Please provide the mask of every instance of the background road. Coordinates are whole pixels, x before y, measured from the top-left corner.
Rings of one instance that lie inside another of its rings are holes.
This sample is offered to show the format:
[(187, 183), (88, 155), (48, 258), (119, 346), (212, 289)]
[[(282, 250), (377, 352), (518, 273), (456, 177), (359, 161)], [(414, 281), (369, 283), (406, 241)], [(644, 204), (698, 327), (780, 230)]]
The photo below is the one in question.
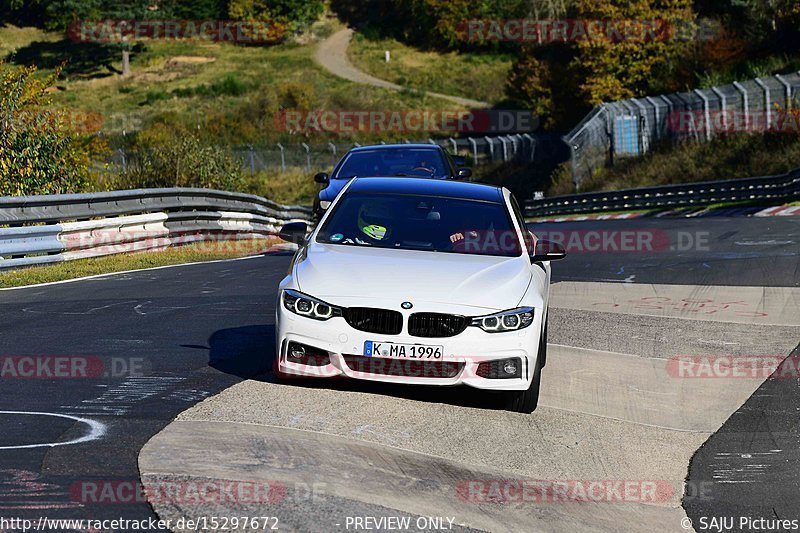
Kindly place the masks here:
[[(347, 56), (347, 50), (353, 35), (353, 29), (342, 29), (329, 37), (318, 46), (316, 57), (318, 62), (336, 76), (356, 83), (394, 90), (403, 90), (402, 86), (370, 75), (358, 69), (352, 64)], [(460, 106), (473, 109), (478, 108), (491, 108), (491, 103), (433, 92), (426, 92), (428, 95), (453, 102)]]
[[(800, 286), (800, 217), (770, 218), (711, 218), (643, 218), (628, 220), (591, 221), (530, 224), (531, 230), (545, 237), (563, 237), (568, 245), (573, 238), (568, 258), (553, 269), (553, 281), (600, 281), (700, 285), (723, 285), (781, 287)], [(627, 252), (613, 250), (613, 244), (622, 238), (613, 233), (628, 231), (633, 239), (644, 238), (643, 243), (651, 242), (652, 253), (644, 247)], [(588, 236), (593, 231), (610, 240), (606, 250), (596, 252), (586, 251), (586, 247), (594, 245), (599, 241)]]
[[(87, 426), (66, 419), (40, 415), (0, 414), (0, 461), (0, 516), (115, 518), (152, 516), (152, 510), (144, 503), (129, 505), (92, 504), (75, 492), (76, 483), (107, 480), (138, 481), (137, 455), (142, 446), (183, 410), (245, 378), (268, 374), (273, 353), (275, 287), (284, 275), (289, 257), (268, 256), (250, 259), (145, 271), (61, 284), (0, 292), (0, 356), (83, 356), (100, 358), (104, 371), (136, 368), (132, 374), (88, 379), (23, 379), (3, 376), (0, 411), (51, 413), (89, 418), (105, 425), (105, 434), (96, 440), (68, 446), (22, 448), (37, 443), (60, 443), (87, 434)], [(800, 219), (639, 220), (535, 225), (535, 232), (572, 229), (632, 230), (653, 229), (669, 232), (708, 233), (708, 249), (679, 251), (667, 248), (657, 253), (574, 253), (554, 267), (554, 282), (575, 280), (698, 285), (797, 286), (800, 249)], [(553, 309), (550, 343), (601, 350), (657, 356), (661, 347), (674, 345), (675, 339), (658, 334), (664, 326), (651, 317), (634, 317), (621, 321), (593, 311)], [(351, 398), (352, 392), (393, 396), (405, 402), (420, 400), (430, 406), (441, 402), (470, 416), (488, 399), (460, 391), (395, 388), (369, 384), (341, 385), (346, 393), (335, 393), (340, 385), (326, 385), (339, 398)], [(688, 328), (680, 337), (690, 350), (729, 351), (725, 345), (734, 333), (715, 322), (700, 323), (665, 317)], [(756, 344), (769, 353), (797, 344), (797, 329), (785, 325), (779, 330), (744, 324), (734, 329), (751, 342), (739, 348), (746, 351)], [(586, 425), (567, 414), (534, 414), (533, 422), (551, 420), (560, 427), (612, 434), (623, 429), (600, 421)], [(603, 336), (601, 327), (585, 328), (587, 320), (596, 325), (617, 324), (623, 334)], [(621, 349), (621, 339), (640, 334), (635, 349)], [(498, 417), (498, 412), (478, 410), (478, 420)], [(278, 405), (273, 415), (280, 418), (291, 414)], [(668, 423), (693, 424), (693, 420), (682, 418)], [(622, 453), (608, 462), (630, 460)]]

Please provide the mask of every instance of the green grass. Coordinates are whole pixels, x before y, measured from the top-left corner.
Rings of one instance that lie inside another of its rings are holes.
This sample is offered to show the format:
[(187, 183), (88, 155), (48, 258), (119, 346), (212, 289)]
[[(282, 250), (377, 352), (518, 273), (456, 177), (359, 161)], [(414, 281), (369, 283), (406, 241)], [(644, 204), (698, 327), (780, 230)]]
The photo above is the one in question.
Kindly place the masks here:
[[(504, 90), (505, 82), (513, 60), (511, 54), (490, 54), (425, 51), (404, 44), (394, 39), (375, 38), (356, 32), (348, 50), (350, 60), (360, 69), (376, 77), (387, 80), (412, 89), (431, 91), (494, 103), (501, 102), (505, 98)], [(390, 53), (390, 63), (385, 63), (384, 54), (387, 49)]]
[[(620, 159), (614, 166), (599, 169), (580, 184), (580, 192), (607, 191), (651, 186), (710, 181), (783, 174), (800, 166), (800, 138), (796, 133), (736, 134), (720, 136), (709, 142), (683, 141), (676, 144), (662, 144), (647, 154), (638, 158)], [(573, 193), (569, 163), (560, 166), (553, 175), (547, 194), (553, 196)]]
[(330, 168), (320, 168), (307, 171), (302, 167), (288, 167), (284, 173), (278, 168), (268, 171), (259, 172), (254, 174), (244, 173), (245, 187), (242, 192), (259, 195), (281, 204), (298, 205), (311, 205), (314, 197), (318, 192), (320, 187), (313, 179), (314, 174), (321, 171), (330, 172)]
[(74, 260), (51, 265), (32, 267), (0, 273), (0, 287), (13, 287), (65, 280), (94, 275), (194, 262), (236, 258), (261, 253), (270, 245), (279, 242), (275, 239), (240, 240), (242, 241), (198, 243), (157, 251), (150, 251), (118, 254), (94, 258)]
[(18, 49), (26, 47), (34, 42), (54, 42), (60, 40), (61, 36), (58, 34), (44, 32), (36, 28), (28, 27), (22, 28), (10, 25), (0, 27), (0, 59), (15, 54)]
[[(274, 117), (279, 110), (298, 106), (313, 109), (449, 109), (453, 104), (412, 91), (401, 92), (359, 85), (333, 76), (316, 63), (314, 55), (320, 38), (336, 28), (329, 24), (320, 27), (319, 35), (306, 35), (294, 41), (272, 46), (239, 46), (229, 43), (174, 41), (142, 41), (131, 56), (131, 76), (121, 77), (121, 52), (107, 47), (73, 43), (62, 35), (28, 28), (0, 27), (0, 57), (12, 64), (37, 64), (44, 76), (63, 62), (67, 62), (59, 88), (53, 95), (54, 105), (98, 112), (104, 117), (104, 133), (113, 137), (139, 129), (154, 120), (179, 122), (198, 129), (219, 144), (271, 143), (298, 144), (302, 141), (325, 144), (328, 140), (367, 141), (379, 137), (392, 139), (392, 133), (304, 136), (277, 130)], [(397, 132), (397, 140), (403, 138), (402, 132)]]

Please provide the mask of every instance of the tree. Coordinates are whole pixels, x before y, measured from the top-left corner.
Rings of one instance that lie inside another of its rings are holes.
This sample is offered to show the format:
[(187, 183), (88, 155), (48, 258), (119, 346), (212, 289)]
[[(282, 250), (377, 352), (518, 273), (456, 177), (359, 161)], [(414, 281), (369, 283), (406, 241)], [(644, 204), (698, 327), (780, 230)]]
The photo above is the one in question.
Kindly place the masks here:
[(88, 177), (89, 152), (87, 148), (88, 140), (78, 131), (74, 115), (50, 107), (48, 91), (53, 85), (59, 73), (58, 69), (50, 76), (43, 80), (37, 79), (35, 67), (14, 67), (0, 63), (0, 195), (23, 195), (76, 192), (84, 187)]
[[(692, 8), (692, 0), (578, 0), (575, 7), (576, 19), (587, 21), (603, 21), (603, 28), (598, 36), (577, 40), (575, 45), (577, 51), (573, 66), (582, 78), (581, 89), (587, 102), (593, 105), (606, 101), (618, 100), (646, 95), (656, 79), (660, 83), (677, 67), (681, 57), (687, 53), (689, 42), (685, 30), (693, 26), (695, 17)], [(630, 32), (633, 38), (624, 35), (619, 39), (614, 33), (615, 28)], [(637, 27), (640, 22), (645, 22), (655, 29), (652, 33), (645, 27)]]
[(588, 111), (587, 103), (576, 98), (581, 80), (577, 78), (575, 71), (570, 66), (574, 57), (574, 52), (572, 48), (561, 43), (552, 43), (544, 46), (534, 45), (524, 46), (512, 67), (506, 82), (506, 95), (515, 105), (531, 110), (539, 117), (541, 125), (550, 129), (562, 129), (567, 125), (573, 124)]
[(796, 0), (730, 0), (732, 6), (742, 8), (749, 19), (757, 24), (761, 31), (770, 31), (774, 32), (778, 30), (780, 26), (788, 25), (797, 31), (798, 17), (800, 14), (800, 6)]
[(325, 11), (325, 4), (323, 0), (230, 0), (228, 7), (228, 14), (232, 19), (241, 20), (253, 20), (266, 21), (284, 26), (290, 31), (295, 31), (316, 21)]

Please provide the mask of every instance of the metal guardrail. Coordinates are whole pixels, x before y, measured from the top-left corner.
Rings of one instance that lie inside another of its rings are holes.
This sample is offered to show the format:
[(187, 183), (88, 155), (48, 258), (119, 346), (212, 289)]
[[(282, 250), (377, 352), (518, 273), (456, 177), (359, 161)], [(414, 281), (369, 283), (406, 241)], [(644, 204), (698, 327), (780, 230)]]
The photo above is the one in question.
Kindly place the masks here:
[(671, 185), (559, 196), (534, 200), (528, 200), (525, 204), (525, 216), (529, 217), (642, 209), (651, 209), (694, 206), (700, 206), (723, 202), (771, 200), (791, 200), (800, 198), (800, 168), (783, 175)]
[(205, 241), (230, 241), (275, 235), (282, 224), (292, 221), (311, 221), (312, 215), (310, 207), (281, 205), (259, 196), (206, 189), (186, 188), (144, 189), (95, 193), (0, 198), (0, 224), (7, 227), (0, 227), (0, 269), (20, 267), (125, 252), (145, 250)]
[(800, 107), (800, 71), (787, 74), (763, 77), (704, 89), (605, 103), (595, 108), (570, 132), (563, 139), (570, 149), (573, 183), (576, 189), (599, 168), (610, 165), (621, 159), (642, 156), (662, 141), (688, 139), (704, 142), (724, 133), (764, 133), (770, 131), (784, 132), (796, 135), (796, 121), (789, 112)]

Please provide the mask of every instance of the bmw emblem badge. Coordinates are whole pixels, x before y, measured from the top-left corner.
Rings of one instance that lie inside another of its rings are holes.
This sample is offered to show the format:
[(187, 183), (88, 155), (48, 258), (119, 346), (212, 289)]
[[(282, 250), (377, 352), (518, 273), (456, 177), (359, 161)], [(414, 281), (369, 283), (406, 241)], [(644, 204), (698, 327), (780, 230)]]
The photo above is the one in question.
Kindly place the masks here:
[(406, 302), (402, 302), (401, 307), (406, 310), (410, 309), (414, 306), (413, 305), (411, 302), (405, 301)]

